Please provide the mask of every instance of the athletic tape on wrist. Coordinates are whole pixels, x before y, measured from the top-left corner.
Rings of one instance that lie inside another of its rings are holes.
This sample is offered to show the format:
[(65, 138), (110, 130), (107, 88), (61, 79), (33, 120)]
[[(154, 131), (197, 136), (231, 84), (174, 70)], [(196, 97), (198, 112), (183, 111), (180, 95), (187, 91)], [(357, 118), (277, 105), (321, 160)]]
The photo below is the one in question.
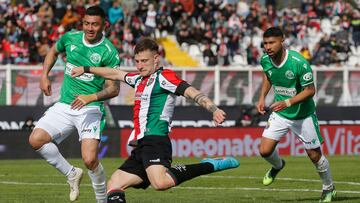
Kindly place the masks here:
[(291, 105), (290, 99), (286, 99), (285, 102), (286, 106), (288, 107), (292, 106)]

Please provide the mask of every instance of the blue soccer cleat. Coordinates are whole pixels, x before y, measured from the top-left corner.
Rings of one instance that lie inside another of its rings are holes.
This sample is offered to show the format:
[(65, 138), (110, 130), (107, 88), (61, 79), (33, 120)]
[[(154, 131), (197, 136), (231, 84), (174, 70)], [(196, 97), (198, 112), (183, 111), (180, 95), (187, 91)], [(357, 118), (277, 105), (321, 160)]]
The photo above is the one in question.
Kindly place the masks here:
[(206, 158), (201, 161), (201, 163), (209, 163), (213, 165), (214, 166), (214, 170), (215, 172), (238, 167), (240, 165), (239, 161), (232, 157), (221, 157), (219, 158)]

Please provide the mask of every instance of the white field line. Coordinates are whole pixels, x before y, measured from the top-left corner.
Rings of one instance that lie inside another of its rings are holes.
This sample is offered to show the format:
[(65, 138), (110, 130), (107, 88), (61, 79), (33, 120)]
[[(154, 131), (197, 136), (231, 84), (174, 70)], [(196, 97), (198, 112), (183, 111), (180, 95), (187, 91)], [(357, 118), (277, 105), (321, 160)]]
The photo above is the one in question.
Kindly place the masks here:
[[(199, 177), (206, 178), (216, 178), (233, 179), (255, 179), (262, 180), (263, 177), (245, 176), (217, 176), (204, 175), (206, 176), (201, 176)], [(310, 179), (306, 179), (290, 178), (276, 178), (276, 180), (281, 180), (303, 182), (320, 182), (322, 181), (318, 179), (316, 180)], [(338, 181), (334, 181), (335, 184), (355, 185), (356, 185), (360, 186), (360, 182), (356, 182)]]
[[(321, 190), (303, 189), (292, 189), (290, 188), (286, 189), (266, 188), (257, 188), (237, 187), (190, 187), (176, 186), (178, 187), (174, 187), (174, 189), (179, 189), (200, 190), (232, 190), (253, 191), (264, 191), (285, 192), (322, 192)], [(68, 186), (67, 184), (57, 183), (30, 183), (26, 182), (6, 181), (0, 181), (0, 184), (11, 185), (21, 185), (42, 186)], [(338, 193), (356, 194), (360, 194), (360, 191), (342, 190), (337, 190)], [(91, 184), (82, 184), (82, 186), (92, 187)]]

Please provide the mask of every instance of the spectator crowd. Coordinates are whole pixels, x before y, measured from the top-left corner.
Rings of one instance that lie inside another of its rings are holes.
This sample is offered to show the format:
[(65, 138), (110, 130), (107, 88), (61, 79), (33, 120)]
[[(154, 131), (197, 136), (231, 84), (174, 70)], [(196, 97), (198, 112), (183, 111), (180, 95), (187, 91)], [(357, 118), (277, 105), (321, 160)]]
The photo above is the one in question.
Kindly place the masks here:
[[(248, 65), (258, 65), (263, 52), (261, 43), (263, 31), (271, 26), (280, 26), (286, 34), (286, 42), (289, 47), (298, 51), (314, 65), (325, 65), (346, 63), (355, 50), (359, 49), (360, 41), (360, 15), (358, 1), (352, 1), (338, 0), (334, 1), (324, 0), (298, 0), (299, 4), (295, 7), (287, 1), (282, 1), (281, 6), (277, 0), (143, 0), (13, 0), (0, 0), (0, 64), (36, 64), (41, 63), (52, 45), (62, 34), (72, 29), (81, 29), (81, 19), (84, 15), (86, 8), (95, 5), (101, 6), (108, 15), (108, 25), (106, 31), (106, 35), (118, 49), (125, 66), (133, 66), (133, 47), (142, 36), (150, 36), (156, 38), (167, 36), (174, 36), (181, 47), (196, 46), (201, 53), (204, 64), (209, 66), (218, 65), (225, 66), (235, 64), (240, 56)], [(58, 60), (63, 61), (64, 56), (60, 56)], [(160, 52), (165, 56), (165, 50)]]

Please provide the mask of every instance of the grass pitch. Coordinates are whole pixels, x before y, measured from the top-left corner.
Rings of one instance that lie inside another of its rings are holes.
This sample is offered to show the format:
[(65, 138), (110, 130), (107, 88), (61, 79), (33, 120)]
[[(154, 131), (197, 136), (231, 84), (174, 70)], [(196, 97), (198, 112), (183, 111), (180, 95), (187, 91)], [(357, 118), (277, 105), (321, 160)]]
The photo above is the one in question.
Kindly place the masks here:
[[(166, 191), (156, 191), (151, 188), (146, 190), (130, 188), (126, 190), (127, 202), (132, 203), (138, 202), (143, 203), (154, 202), (170, 203), (204, 202), (209, 203), (254, 202), (318, 202), (321, 192), (321, 183), (313, 165), (307, 157), (283, 157), (287, 163), (286, 167), (279, 174), (275, 182), (271, 185), (266, 187), (262, 185), (262, 177), (270, 167), (261, 157), (237, 157), (241, 164), (239, 168), (220, 172), (196, 178)], [(55, 169), (49, 165), (43, 160), (0, 160), (0, 203), (62, 203), (69, 202), (68, 197), (69, 188), (66, 183), (66, 179)], [(328, 157), (338, 194), (335, 201), (342, 202), (360, 202), (360, 156), (335, 156)], [(96, 202), (89, 178), (85, 172), (80, 191), (80, 198), (75, 202), (82, 203)], [(108, 158), (101, 161), (106, 170), (107, 179), (111, 174), (124, 160)], [(184, 159), (175, 159), (173, 164), (186, 164), (200, 162), (198, 158), (188, 158)], [(70, 159), (71, 163), (84, 169), (81, 159)]]

